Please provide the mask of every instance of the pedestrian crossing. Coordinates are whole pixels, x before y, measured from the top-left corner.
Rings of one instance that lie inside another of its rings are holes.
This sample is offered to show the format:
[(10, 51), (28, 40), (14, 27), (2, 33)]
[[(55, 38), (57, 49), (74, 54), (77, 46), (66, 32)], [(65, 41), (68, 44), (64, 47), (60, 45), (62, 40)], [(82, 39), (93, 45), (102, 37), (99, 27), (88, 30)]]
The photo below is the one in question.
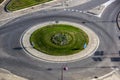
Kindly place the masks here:
[(64, 11), (76, 12), (85, 13), (87, 11), (83, 11), (75, 9), (68, 9), (64, 8)]
[(73, 12), (79, 13), (83, 13), (89, 15), (97, 17), (101, 17), (101, 15), (98, 15), (94, 13), (87, 11), (83, 11), (76, 9), (71, 9), (67, 8), (69, 9), (64, 8), (64, 11)]

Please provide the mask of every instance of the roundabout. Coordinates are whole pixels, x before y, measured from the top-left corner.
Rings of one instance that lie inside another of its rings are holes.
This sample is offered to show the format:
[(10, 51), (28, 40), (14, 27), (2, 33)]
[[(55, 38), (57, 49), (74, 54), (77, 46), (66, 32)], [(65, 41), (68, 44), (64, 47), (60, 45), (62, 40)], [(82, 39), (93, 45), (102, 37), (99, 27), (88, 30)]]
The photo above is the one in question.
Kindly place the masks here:
[[(29, 80), (91, 80), (107, 74), (113, 71), (115, 67), (119, 67), (119, 63), (117, 62), (114, 63), (110, 58), (119, 57), (118, 51), (119, 47), (117, 43), (118, 42), (119, 42), (116, 37), (118, 35), (116, 32), (116, 26), (114, 23), (108, 22), (116, 20), (114, 12), (110, 9), (114, 9), (118, 10), (115, 7), (118, 2), (116, 0), (116, 4), (113, 3), (109, 8), (106, 8), (106, 12), (104, 12), (101, 18), (98, 18), (94, 16), (83, 13), (77, 11), (73, 12), (74, 11), (71, 6), (71, 8), (72, 12), (63, 10), (64, 9), (56, 9), (44, 10), (36, 12), (32, 14), (25, 15), (14, 19), (5, 24), (0, 27), (0, 43), (1, 41), (0, 48), (0, 67), (6, 69), (12, 73), (25, 78)], [(73, 43), (77, 42), (78, 44), (74, 44), (73, 48), (75, 46), (80, 44), (77, 40), (82, 36), (78, 31), (77, 34), (71, 34), (71, 29), (70, 32), (62, 30), (58, 30), (56, 31), (51, 28), (51, 32), (45, 31), (45, 32), (41, 32), (41, 30), (47, 29), (43, 27), (45, 27), (51, 25), (67, 25), (72, 26), (78, 30), (82, 30), (87, 36), (82, 40), (83, 44), (81, 45), (82, 47), (80, 50), (76, 51), (76, 48), (70, 55), (68, 50), (65, 53), (61, 52), (59, 54), (55, 55), (52, 54), (52, 50), (48, 48), (44, 48), (44, 50), (39, 47), (41, 49), (39, 50), (35, 47), (38, 46), (39, 42), (45, 42), (43, 46), (41, 47), (46, 47), (46, 44), (50, 46), (55, 46), (59, 49), (55, 53), (59, 52), (60, 48), (64, 48), (69, 45), (73, 45)], [(40, 34), (35, 35), (37, 30), (40, 30)], [(32, 35), (36, 36), (35, 41), (33, 40), (32, 39)], [(50, 52), (51, 50), (50, 54), (49, 54), (45, 51), (49, 49)], [(87, 10), (88, 8), (88, 4), (86, 5), (85, 3), (86, 8)], [(79, 6), (73, 7), (77, 9), (78, 9)], [(38, 39), (36, 43), (36, 38), (38, 38)], [(93, 6), (90, 3), (91, 7)], [(75, 38), (73, 37), (77, 37), (77, 39)], [(88, 41), (87, 43), (87, 39), (88, 37)], [(113, 19), (113, 17), (115, 18), (114, 20)], [(43, 34), (44, 33), (44, 35), (40, 35)], [(86, 42), (86, 47), (85, 45)], [(60, 54), (63, 53), (62, 55)]]
[[(89, 28), (85, 28), (85, 27), (79, 24), (75, 23), (73, 23), (65, 21), (60, 21), (60, 22), (56, 24), (55, 22), (48, 22), (40, 24), (36, 26), (34, 26), (26, 31), (25, 32), (23, 35), (21, 39), (21, 43), (27, 54), (28, 54), (38, 59), (43, 60), (49, 62), (68, 62), (73, 61), (80, 60), (89, 56), (93, 54), (97, 49), (99, 45), (99, 39), (97, 35), (91, 30)], [(65, 37), (66, 34), (66, 38), (62, 39), (64, 40), (59, 40), (62, 38), (59, 36)], [(65, 40), (65, 42), (61, 44), (62, 41), (63, 41)], [(64, 34), (61, 34), (61, 32), (64, 32)], [(57, 38), (57, 39), (54, 38), (58, 37)], [(66, 42), (67, 39), (68, 42)], [(51, 25), (49, 24), (52, 23)], [(55, 41), (57, 40), (58, 42)], [(44, 26), (46, 27), (43, 27)], [(76, 27), (73, 27), (74, 26)]]

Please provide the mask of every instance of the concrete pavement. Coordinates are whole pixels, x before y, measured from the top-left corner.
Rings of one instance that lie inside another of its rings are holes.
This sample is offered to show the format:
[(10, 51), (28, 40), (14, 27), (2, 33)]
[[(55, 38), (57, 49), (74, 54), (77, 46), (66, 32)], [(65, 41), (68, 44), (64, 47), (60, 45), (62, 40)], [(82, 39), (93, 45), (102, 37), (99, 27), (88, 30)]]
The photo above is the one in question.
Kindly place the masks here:
[(10, 72), (9, 71), (2, 68), (0, 68), (0, 80), (29, 80), (22, 77), (15, 75)]

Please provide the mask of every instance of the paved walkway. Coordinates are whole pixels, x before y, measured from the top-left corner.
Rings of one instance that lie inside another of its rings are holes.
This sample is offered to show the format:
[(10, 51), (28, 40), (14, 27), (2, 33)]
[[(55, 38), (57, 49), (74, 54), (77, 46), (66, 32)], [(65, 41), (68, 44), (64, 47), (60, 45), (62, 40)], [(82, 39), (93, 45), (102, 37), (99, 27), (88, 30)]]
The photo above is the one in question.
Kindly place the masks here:
[(41, 24), (40, 24), (36, 26), (34, 26), (24, 33), (21, 39), (21, 44), (25, 50), (27, 54), (28, 54), (33, 57), (44, 61), (51, 62), (66, 62), (80, 60), (86, 58), (94, 53), (97, 49), (99, 45), (99, 39), (97, 35), (91, 30), (90, 29), (85, 27), (82, 25), (75, 23), (69, 22), (63, 21), (65, 22), (61, 21), (57, 24), (67, 24), (75, 26), (81, 29), (86, 32), (89, 38), (89, 42), (86, 48), (80, 52), (79, 53), (67, 56), (53, 56), (45, 54), (33, 48), (31, 44), (30, 43), (29, 39), (32, 33), (39, 28), (40, 28), (47, 25), (51, 24), (55, 24), (55, 22), (48, 22)]
[(0, 68), (0, 80), (29, 80), (27, 79), (24, 78), (13, 74), (7, 70)]

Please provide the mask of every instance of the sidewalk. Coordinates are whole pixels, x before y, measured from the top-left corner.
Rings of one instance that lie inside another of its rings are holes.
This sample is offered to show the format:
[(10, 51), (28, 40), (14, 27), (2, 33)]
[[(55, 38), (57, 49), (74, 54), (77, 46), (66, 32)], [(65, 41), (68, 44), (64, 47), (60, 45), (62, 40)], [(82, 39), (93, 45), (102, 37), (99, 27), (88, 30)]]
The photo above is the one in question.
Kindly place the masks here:
[(22, 77), (15, 75), (10, 72), (9, 71), (2, 68), (0, 68), (0, 80), (29, 80)]

